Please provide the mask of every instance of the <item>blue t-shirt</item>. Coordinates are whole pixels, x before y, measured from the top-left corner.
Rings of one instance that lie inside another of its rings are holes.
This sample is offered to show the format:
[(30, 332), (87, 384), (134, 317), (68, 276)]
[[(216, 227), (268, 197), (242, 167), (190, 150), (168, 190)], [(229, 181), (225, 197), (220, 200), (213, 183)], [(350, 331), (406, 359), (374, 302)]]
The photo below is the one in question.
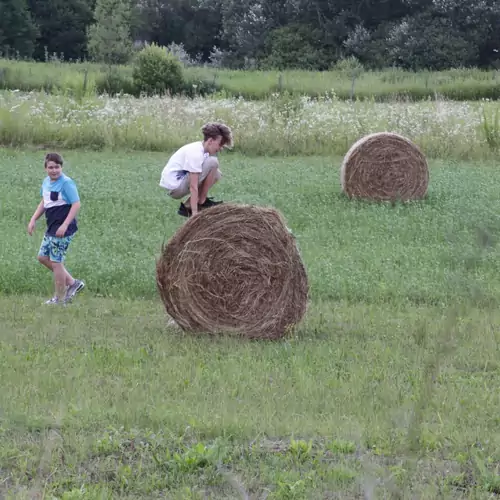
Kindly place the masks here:
[[(64, 222), (70, 210), (73, 203), (80, 201), (77, 188), (73, 180), (64, 174), (63, 174), (55, 181), (51, 181), (48, 175), (44, 180), (40, 191), (43, 199), (47, 224), (47, 230), (45, 234), (49, 236), (56, 236), (56, 231)], [(73, 234), (78, 230), (76, 217), (68, 226), (68, 228), (64, 236), (69, 236)]]

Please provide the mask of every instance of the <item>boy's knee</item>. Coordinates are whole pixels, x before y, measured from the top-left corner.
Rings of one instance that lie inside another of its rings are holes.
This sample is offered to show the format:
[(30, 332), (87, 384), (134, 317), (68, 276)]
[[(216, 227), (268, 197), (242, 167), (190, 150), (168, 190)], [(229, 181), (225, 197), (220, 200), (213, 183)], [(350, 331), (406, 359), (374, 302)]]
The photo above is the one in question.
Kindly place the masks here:
[(50, 259), (46, 256), (42, 255), (38, 255), (37, 258), (38, 261), (43, 264), (47, 263), (49, 260)]
[(189, 193), (185, 193), (182, 191), (177, 190), (173, 190), (169, 192), (168, 193), (169, 197), (176, 200), (180, 199), (187, 195)]
[(203, 168), (208, 170), (217, 169), (219, 166), (219, 161), (217, 157), (213, 156), (209, 156), (204, 160), (203, 164)]

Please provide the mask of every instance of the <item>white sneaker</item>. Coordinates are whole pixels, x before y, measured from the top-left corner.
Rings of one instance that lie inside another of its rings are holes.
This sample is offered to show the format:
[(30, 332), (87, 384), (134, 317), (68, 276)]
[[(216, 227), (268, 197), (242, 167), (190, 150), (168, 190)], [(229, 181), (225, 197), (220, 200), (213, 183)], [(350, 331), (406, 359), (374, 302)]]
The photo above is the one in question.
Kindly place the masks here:
[(56, 305), (60, 304), (60, 301), (59, 301), (57, 296), (55, 296), (45, 302), (46, 305)]

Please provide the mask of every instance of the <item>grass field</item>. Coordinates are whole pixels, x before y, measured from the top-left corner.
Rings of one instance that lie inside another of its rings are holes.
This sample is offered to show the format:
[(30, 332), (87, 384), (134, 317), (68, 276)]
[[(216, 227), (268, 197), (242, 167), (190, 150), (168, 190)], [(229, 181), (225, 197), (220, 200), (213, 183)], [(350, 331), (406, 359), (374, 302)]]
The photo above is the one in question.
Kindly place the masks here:
[(176, 214), (178, 203), (168, 200), (157, 183), (168, 153), (62, 151), (67, 162), (66, 173), (77, 181), (82, 199), (79, 233), (67, 258), (70, 271), (87, 282), (87, 288), (69, 308), (51, 309), (41, 304), (52, 292), (51, 276), (35, 261), (44, 226), (41, 220), (33, 237), (27, 236), (26, 225), (36, 206), (43, 175), (42, 152), (0, 149), (0, 235), (0, 324), (0, 496), (7, 498), (83, 499), (126, 498), (249, 498), (256, 499), (411, 498), (489, 499), (500, 493), (500, 394), (499, 333), (500, 263), (497, 244), (500, 233), (499, 172), (495, 161), (432, 160), (429, 196), (425, 201), (393, 206), (347, 201), (340, 193), (338, 173), (341, 157), (249, 158), (236, 153), (222, 155), (223, 180), (213, 194), (225, 200), (275, 206), (281, 211), (298, 240), (311, 285), (311, 309), (293, 337), (277, 342), (250, 342), (227, 338), (210, 339), (185, 335), (170, 326), (155, 289), (154, 264), (162, 243), (185, 221)]
[(344, 155), (352, 144), (361, 137), (373, 132), (393, 131), (404, 135), (416, 143), (430, 157), (448, 159), (475, 159), (496, 158), (500, 149), (500, 101), (464, 102), (433, 100), (422, 102), (402, 101), (382, 104), (373, 101), (345, 103), (332, 96), (317, 100), (280, 95), (258, 102), (241, 99), (155, 97), (139, 99), (131, 98), (88, 97), (79, 99), (40, 93), (0, 92), (0, 144), (10, 146), (30, 145), (54, 148), (79, 148), (156, 151), (172, 150), (192, 139), (194, 131), (210, 120), (222, 120), (232, 128), (235, 138), (234, 151), (253, 157), (268, 156), (282, 157), (288, 155)]
[[(314, 97), (334, 93), (341, 99), (361, 99), (372, 98), (378, 101), (389, 101), (401, 96), (415, 100), (434, 98), (436, 93), (447, 98), (462, 101), (466, 100), (495, 99), (500, 98), (500, 70), (487, 71), (470, 68), (461, 68), (438, 72), (425, 71), (414, 72), (393, 68), (380, 71), (362, 71), (345, 64), (342, 68), (321, 72), (293, 70), (282, 71), (232, 70), (207, 67), (185, 67), (184, 72), (187, 88), (195, 84), (199, 90), (219, 91), (228, 96), (241, 96), (247, 99), (264, 99), (276, 92), (286, 92)], [(53, 93), (66, 93), (77, 95), (100, 93), (106, 75), (110, 73), (110, 68), (105, 65), (89, 63), (40, 62), (12, 61), (0, 59), (0, 89), (32, 91), (44, 90)], [(133, 92), (132, 66), (117, 66), (112, 68), (113, 73), (123, 87), (115, 91)]]

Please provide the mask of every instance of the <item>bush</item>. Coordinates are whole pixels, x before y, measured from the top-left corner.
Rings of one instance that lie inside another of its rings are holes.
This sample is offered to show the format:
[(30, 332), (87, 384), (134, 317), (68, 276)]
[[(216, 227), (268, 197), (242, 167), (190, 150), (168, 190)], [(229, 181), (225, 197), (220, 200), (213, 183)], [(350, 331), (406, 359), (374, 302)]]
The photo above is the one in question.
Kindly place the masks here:
[(111, 96), (121, 94), (138, 95), (134, 83), (131, 78), (124, 75), (117, 69), (111, 66), (104, 72), (98, 75), (95, 82), (95, 88), (98, 94), (102, 94), (105, 93)]
[(203, 97), (214, 94), (223, 90), (222, 86), (214, 82), (216, 81), (200, 78), (194, 78), (186, 78), (182, 92), (184, 96), (192, 98), (196, 96), (200, 96)]
[(139, 92), (149, 94), (147, 95), (162, 94), (168, 92), (175, 94), (181, 92), (185, 87), (183, 71), (183, 67), (180, 61), (171, 53), (164, 48), (155, 44), (151, 44), (142, 49), (137, 55), (134, 61), (133, 72), (133, 79), (135, 87)]

